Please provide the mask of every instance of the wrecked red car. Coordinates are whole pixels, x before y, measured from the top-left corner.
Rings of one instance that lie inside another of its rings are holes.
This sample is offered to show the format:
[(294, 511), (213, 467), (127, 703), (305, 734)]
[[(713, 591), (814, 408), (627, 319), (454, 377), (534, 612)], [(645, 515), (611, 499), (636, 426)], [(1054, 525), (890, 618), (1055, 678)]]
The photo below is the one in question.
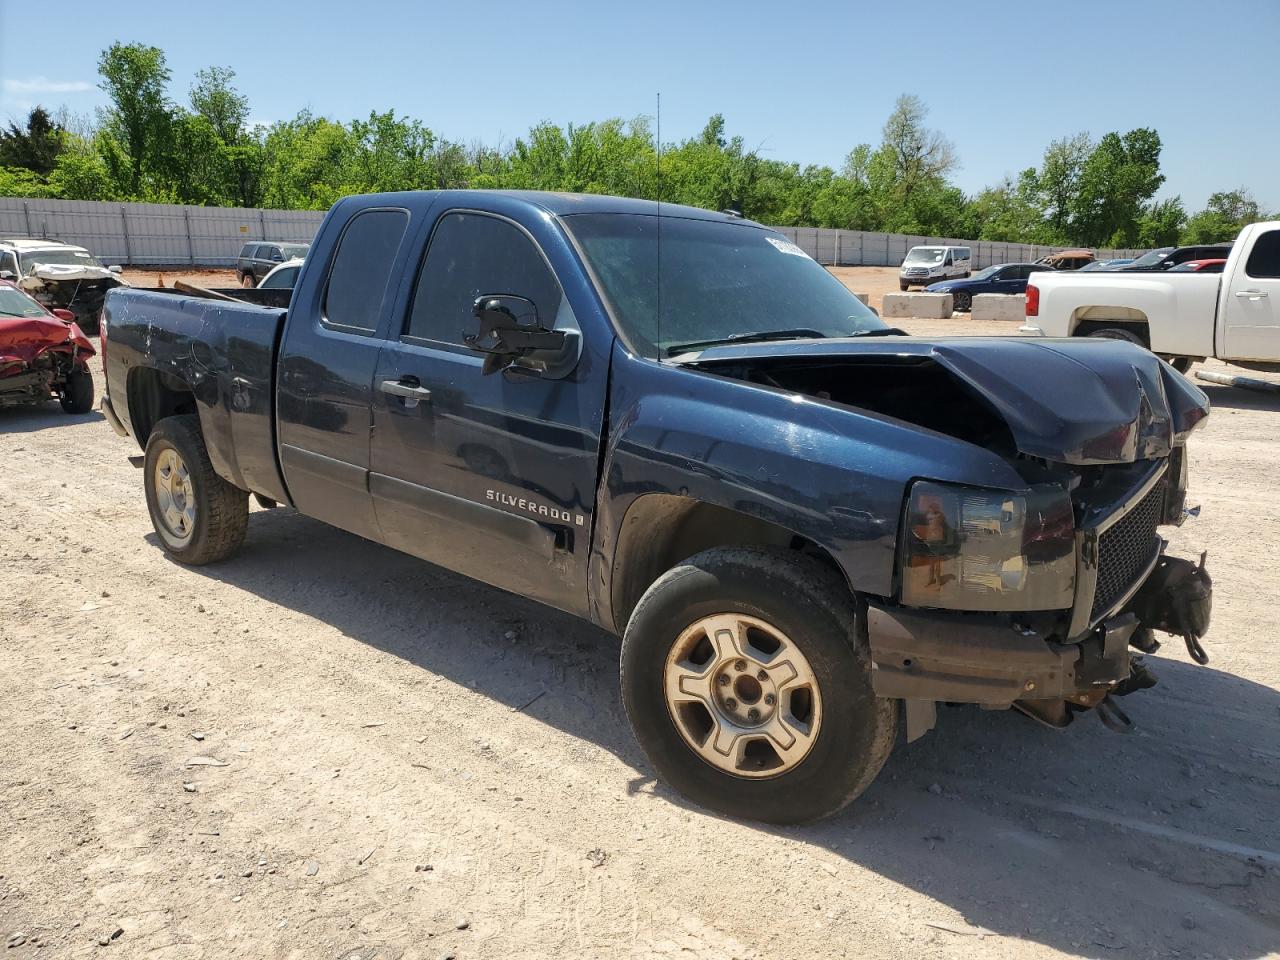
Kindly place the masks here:
[(88, 412), (93, 407), (94, 393), (93, 379), (86, 363), (97, 352), (75, 321), (72, 312), (64, 309), (50, 310), (7, 281), (0, 281), (0, 408), (21, 404), (38, 403), (57, 397), (64, 411), (75, 414)]

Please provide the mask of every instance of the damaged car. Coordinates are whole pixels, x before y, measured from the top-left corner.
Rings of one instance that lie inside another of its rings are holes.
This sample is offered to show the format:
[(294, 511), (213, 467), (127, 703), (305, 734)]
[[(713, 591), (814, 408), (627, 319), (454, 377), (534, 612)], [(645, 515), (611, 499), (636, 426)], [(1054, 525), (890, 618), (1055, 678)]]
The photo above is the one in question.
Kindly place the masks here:
[(58, 307), (51, 311), (7, 281), (0, 280), (0, 408), (25, 404), (39, 404), (56, 397), (66, 412), (76, 414), (85, 413), (92, 409), (94, 397), (93, 379), (87, 365), (95, 350), (75, 321), (70, 311)]
[(1172, 633), (1201, 661), (1213, 590), (1204, 562), (1170, 556), (1163, 533), (1187, 517), (1187, 440), (1210, 412), (1205, 395), (1156, 356), (1127, 341), (909, 337), (886, 324), (792, 241), (738, 216), (617, 197), (494, 191), (436, 191), (346, 197), (328, 211), (285, 310), (159, 291), (112, 290), (103, 316), (107, 421), (143, 448), (141, 488), (160, 545), (180, 563), (226, 562), (244, 542), (251, 495), (264, 507), (282, 506), (587, 620), (621, 637), (620, 694), (637, 739), (660, 777), (695, 802), (728, 815), (782, 824), (814, 820), (841, 809), (873, 783), (904, 725), (910, 741), (934, 727), (939, 702), (1017, 711), (1056, 729), (1091, 711), (1119, 730), (1129, 722), (1116, 699), (1156, 682), (1144, 656)]
[(12, 282), (50, 309), (70, 310), (83, 330), (92, 334), (97, 332), (98, 317), (107, 292), (116, 287), (128, 285), (120, 275), (121, 269), (118, 265), (106, 266), (85, 248), (46, 239), (13, 238), (0, 240), (0, 279)]

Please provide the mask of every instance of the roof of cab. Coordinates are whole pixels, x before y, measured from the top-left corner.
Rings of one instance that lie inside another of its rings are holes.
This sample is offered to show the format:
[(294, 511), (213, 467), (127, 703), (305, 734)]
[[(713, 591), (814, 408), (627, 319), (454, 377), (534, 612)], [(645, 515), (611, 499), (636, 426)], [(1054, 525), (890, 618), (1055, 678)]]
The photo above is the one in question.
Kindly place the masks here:
[(446, 190), (442, 191), (418, 191), (363, 195), (358, 197), (361, 206), (384, 204), (409, 197), (444, 196), (447, 202), (472, 207), (483, 205), (486, 200), (522, 201), (530, 206), (539, 208), (555, 216), (569, 216), (577, 214), (626, 214), (671, 217), (763, 226), (742, 216), (677, 204), (651, 200), (602, 195), (561, 192), (514, 190)]

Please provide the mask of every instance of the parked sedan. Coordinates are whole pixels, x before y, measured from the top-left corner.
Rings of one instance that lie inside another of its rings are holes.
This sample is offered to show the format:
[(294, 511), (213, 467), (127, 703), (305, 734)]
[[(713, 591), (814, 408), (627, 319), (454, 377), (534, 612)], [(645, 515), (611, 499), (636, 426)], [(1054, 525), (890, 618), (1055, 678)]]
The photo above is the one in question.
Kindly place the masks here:
[(94, 385), (86, 362), (96, 352), (75, 321), (75, 315), (66, 308), (49, 309), (8, 281), (0, 279), (0, 408), (21, 404), (37, 404), (57, 396), (65, 412), (79, 414), (92, 410)]
[(286, 261), (276, 266), (264, 277), (258, 285), (259, 289), (292, 289), (295, 285), (300, 270), (304, 262), (304, 258), (295, 258)]
[(1134, 262), (1134, 258), (1112, 258), (1114, 259), (1098, 260), (1084, 266), (1080, 270), (1089, 272), (1106, 271), (1112, 271), (1117, 270)]
[(1227, 259), (1221, 258), (1209, 258), (1205, 259), (1186, 261), (1170, 268), (1169, 272), (1191, 272), (1222, 273)]
[(1028, 263), (1009, 263), (989, 266), (968, 278), (943, 281), (926, 287), (926, 292), (952, 294), (954, 310), (965, 313), (971, 309), (973, 296), (979, 294), (1025, 294), (1029, 275), (1034, 272), (1054, 270), (1048, 264)]

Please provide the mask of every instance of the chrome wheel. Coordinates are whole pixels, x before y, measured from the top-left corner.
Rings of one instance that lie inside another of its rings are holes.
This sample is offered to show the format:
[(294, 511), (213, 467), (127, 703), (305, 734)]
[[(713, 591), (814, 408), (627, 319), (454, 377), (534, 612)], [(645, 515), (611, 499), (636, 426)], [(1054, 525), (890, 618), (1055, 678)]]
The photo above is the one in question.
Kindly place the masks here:
[(196, 517), (195, 499), (189, 471), (181, 456), (172, 447), (161, 451), (156, 459), (153, 475), (160, 532), (172, 546), (182, 547), (189, 543), (194, 533)]
[(744, 778), (773, 777), (791, 770), (807, 756), (818, 735), (822, 714), (822, 703), (817, 680), (804, 655), (784, 634), (760, 619), (738, 614), (724, 614), (703, 618), (683, 631), (670, 650), (664, 672), (664, 692), (670, 716), (684, 740), (701, 758), (722, 771)]

